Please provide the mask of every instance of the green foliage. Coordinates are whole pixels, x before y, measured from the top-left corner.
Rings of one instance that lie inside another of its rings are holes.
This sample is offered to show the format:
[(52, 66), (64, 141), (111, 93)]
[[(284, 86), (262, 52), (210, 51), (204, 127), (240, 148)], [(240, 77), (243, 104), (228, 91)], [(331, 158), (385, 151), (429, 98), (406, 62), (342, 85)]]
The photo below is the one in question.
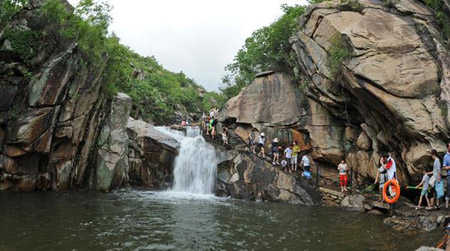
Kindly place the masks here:
[(364, 5), (362, 4), (357, 0), (340, 0), (341, 5), (341, 9), (344, 10), (360, 12), (364, 9)]
[(214, 92), (209, 92), (205, 94), (203, 99), (202, 102), (202, 111), (208, 111), (212, 108), (210, 107), (216, 107), (220, 108), (224, 106), (226, 102), (224, 95)]
[(450, 11), (445, 4), (445, 0), (424, 0), (426, 4), (436, 12), (436, 20), (446, 41), (447, 44), (450, 44)]
[(0, 0), (0, 27), (4, 25), (4, 23), (8, 20), (21, 9), (23, 8), (28, 1), (29, 0)]
[(332, 76), (336, 78), (339, 74), (340, 70), (342, 69), (342, 65), (343, 61), (349, 58), (351, 54), (350, 52), (345, 46), (340, 34), (338, 33), (337, 33), (331, 37), (330, 41), (331, 45), (329, 49), (329, 67), (331, 71)]
[(6, 28), (3, 32), (2, 38), (9, 41), (14, 52), (18, 54), (24, 61), (34, 56), (37, 50), (38, 43), (37, 42), (37, 35), (35, 32), (28, 30), (14, 29), (10, 28)]
[[(7, 38), (11, 43), (13, 48), (25, 61), (33, 57), (37, 51), (43, 50), (50, 54), (59, 50), (67, 43), (76, 42), (83, 55), (83, 60), (88, 68), (93, 71), (104, 69), (101, 77), (102, 91), (110, 97), (120, 91), (129, 94), (134, 100), (133, 112), (140, 118), (162, 124), (172, 123), (175, 111), (183, 111), (189, 113), (200, 113), (203, 106), (214, 99), (222, 101), (216, 94), (205, 94), (208, 98), (204, 103), (199, 94), (200, 87), (183, 73), (174, 73), (165, 69), (152, 57), (143, 57), (134, 52), (129, 48), (121, 44), (119, 38), (114, 34), (108, 34), (108, 27), (111, 21), (109, 14), (111, 8), (107, 3), (90, 0), (81, 0), (74, 10), (65, 1), (57, 0), (46, 0), (39, 9), (39, 22), (32, 23), (33, 31), (13, 29), (3, 30), (3, 38)], [(0, 0), (1, 7), (0, 12), (1, 22), (6, 21), (15, 13), (22, 8), (26, 1), (12, 0)], [(17, 112), (13, 109), (12, 116)]]
[(382, 1), (384, 6), (388, 8), (392, 8), (396, 6), (395, 5), (400, 1), (398, 0), (384, 0)]
[(284, 12), (283, 16), (270, 25), (259, 29), (254, 32), (251, 37), (247, 38), (242, 49), (239, 50), (232, 63), (225, 68), (229, 73), (223, 79), (224, 86), (220, 88), (226, 99), (228, 99), (238, 94), (240, 90), (252, 81), (256, 73), (263, 71), (271, 70), (291, 73), (292, 58), (289, 56), (292, 50), (289, 39), (299, 27), (296, 22), (297, 18), (303, 14), (306, 7), (297, 5), (293, 6), (283, 5), (281, 7)]

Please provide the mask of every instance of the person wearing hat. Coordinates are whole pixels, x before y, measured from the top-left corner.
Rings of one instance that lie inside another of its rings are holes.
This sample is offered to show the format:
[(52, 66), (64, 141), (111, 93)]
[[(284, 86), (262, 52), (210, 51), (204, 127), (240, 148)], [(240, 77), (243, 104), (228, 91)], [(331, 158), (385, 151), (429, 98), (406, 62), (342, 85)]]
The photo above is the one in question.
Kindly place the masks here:
[(275, 165), (280, 165), (279, 160), (279, 155), (278, 140), (279, 139), (275, 138), (274, 139), (270, 145), (270, 147), (272, 150), (273, 159), (272, 164)]
[(264, 147), (265, 143), (265, 135), (263, 131), (259, 136), (258, 141), (258, 145), (260, 148), (260, 153), (259, 151), (258, 156), (264, 157), (265, 155), (265, 151)]

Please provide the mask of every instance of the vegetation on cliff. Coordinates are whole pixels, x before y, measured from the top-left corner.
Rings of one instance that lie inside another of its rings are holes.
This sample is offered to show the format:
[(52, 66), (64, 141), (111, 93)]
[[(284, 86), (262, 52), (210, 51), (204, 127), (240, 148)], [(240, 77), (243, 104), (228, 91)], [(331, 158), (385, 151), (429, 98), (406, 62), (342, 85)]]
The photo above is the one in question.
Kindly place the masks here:
[[(27, 0), (6, 0), (1, 2), (0, 15), (0, 27), (3, 31), (3, 36), (6, 40), (13, 41), (13, 51), (28, 65), (32, 68), (38, 66), (33, 64), (32, 58), (36, 56), (38, 52), (45, 50), (56, 50), (61, 41), (75, 41), (85, 56), (86, 61), (89, 66), (103, 70), (101, 81), (104, 93), (110, 96), (120, 91), (128, 94), (134, 99), (133, 116), (160, 124), (171, 123), (175, 117), (175, 112), (185, 115), (190, 114), (197, 114), (221, 98), (216, 94), (208, 93), (192, 79), (188, 78), (184, 73), (172, 73), (159, 64), (154, 57), (143, 57), (121, 44), (119, 38), (114, 34), (109, 33), (108, 28), (111, 21), (110, 12), (111, 6), (103, 2), (95, 2), (91, 0), (82, 0), (75, 9), (65, 1), (57, 0), (46, 0), (39, 9), (40, 19), (34, 26), (32, 30), (24, 30), (9, 28), (7, 24), (8, 20), (27, 4)], [(203, 100), (203, 94), (209, 98)]]
[(251, 83), (256, 73), (264, 71), (271, 70), (292, 73), (293, 58), (291, 57), (292, 47), (288, 39), (295, 33), (298, 28), (296, 20), (304, 13), (306, 7), (298, 5), (293, 6), (283, 5), (281, 7), (284, 13), (283, 16), (270, 25), (259, 29), (253, 32), (252, 36), (246, 39), (244, 46), (240, 49), (232, 62), (225, 69), (230, 73), (223, 78), (224, 87), (221, 90), (226, 99), (236, 96), (242, 88)]

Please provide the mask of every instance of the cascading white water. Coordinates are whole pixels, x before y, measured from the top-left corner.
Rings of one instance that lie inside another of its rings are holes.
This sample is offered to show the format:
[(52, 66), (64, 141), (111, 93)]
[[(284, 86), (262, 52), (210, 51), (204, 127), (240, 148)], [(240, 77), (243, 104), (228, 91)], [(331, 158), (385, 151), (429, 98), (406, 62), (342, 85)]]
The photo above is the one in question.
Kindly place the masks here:
[(201, 134), (200, 128), (196, 127), (187, 127), (186, 132), (187, 136), (185, 136), (180, 132), (161, 127), (157, 129), (180, 142), (180, 146), (179, 153), (175, 160), (173, 192), (187, 192), (197, 194), (213, 194), (216, 177), (217, 162), (215, 149), (205, 141)]

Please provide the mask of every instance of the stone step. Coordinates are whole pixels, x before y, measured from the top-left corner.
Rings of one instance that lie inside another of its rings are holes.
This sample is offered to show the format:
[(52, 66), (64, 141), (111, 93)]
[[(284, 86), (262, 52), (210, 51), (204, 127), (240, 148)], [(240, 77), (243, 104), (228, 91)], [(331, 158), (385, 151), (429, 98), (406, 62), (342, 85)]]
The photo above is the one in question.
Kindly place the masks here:
[(345, 197), (345, 194), (339, 191), (334, 190), (323, 187), (319, 187), (319, 191), (325, 193), (329, 194), (334, 195), (341, 199)]

